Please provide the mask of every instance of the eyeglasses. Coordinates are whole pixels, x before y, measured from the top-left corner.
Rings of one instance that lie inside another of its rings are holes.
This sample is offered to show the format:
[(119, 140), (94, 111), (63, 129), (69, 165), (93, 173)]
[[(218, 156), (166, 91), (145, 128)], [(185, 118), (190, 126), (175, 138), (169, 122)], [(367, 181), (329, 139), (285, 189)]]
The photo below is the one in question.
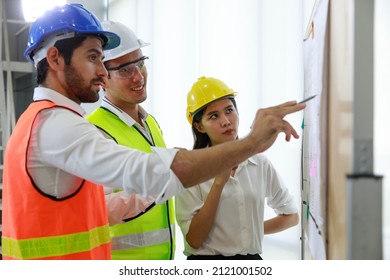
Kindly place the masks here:
[(116, 67), (111, 67), (113, 68), (106, 67), (107, 72), (108, 71), (113, 71), (113, 74), (118, 78), (126, 79), (127, 78), (131, 78), (134, 74), (136, 69), (139, 71), (145, 70), (143, 69), (146, 68), (145, 61), (149, 59), (150, 58), (146, 56), (142, 56), (142, 57), (136, 60), (125, 63)]

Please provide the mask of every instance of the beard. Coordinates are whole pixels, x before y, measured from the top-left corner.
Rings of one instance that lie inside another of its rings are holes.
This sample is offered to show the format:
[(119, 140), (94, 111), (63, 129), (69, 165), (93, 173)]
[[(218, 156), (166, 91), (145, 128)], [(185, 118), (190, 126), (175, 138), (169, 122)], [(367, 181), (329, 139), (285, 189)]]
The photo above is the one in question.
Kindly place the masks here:
[(66, 65), (64, 70), (65, 80), (67, 87), (67, 93), (70, 98), (75, 101), (79, 101), (81, 103), (91, 103), (95, 102), (99, 100), (99, 90), (94, 90), (93, 88), (97, 82), (103, 82), (102, 78), (91, 79), (89, 83), (87, 83), (80, 72), (75, 69), (72, 65)]

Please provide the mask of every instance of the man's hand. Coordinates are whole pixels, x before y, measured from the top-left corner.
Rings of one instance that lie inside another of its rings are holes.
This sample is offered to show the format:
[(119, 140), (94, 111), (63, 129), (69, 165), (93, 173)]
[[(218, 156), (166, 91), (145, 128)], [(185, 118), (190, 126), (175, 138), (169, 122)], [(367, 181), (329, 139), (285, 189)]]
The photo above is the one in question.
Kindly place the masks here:
[(286, 141), (290, 140), (292, 136), (298, 140), (299, 136), (295, 129), (291, 125), (291, 124), (284, 120), (284, 117), (289, 114), (299, 111), (305, 108), (306, 106), (304, 103), (300, 104), (295, 101), (290, 101), (279, 105), (258, 110), (255, 118), (251, 128), (251, 131), (248, 136), (255, 144), (257, 152), (262, 152), (268, 149), (275, 141), (277, 137), (280, 132), (284, 132), (286, 136)]

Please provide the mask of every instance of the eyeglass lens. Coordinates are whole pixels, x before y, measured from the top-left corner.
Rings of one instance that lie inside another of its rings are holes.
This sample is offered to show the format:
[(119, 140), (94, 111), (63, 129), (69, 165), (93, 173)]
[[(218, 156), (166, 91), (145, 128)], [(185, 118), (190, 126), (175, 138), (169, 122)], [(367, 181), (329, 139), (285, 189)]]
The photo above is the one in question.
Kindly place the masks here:
[(117, 77), (124, 78), (128, 78), (132, 77), (135, 73), (136, 69), (139, 71), (143, 71), (145, 67), (145, 61), (149, 58), (144, 56), (137, 60), (132, 62), (127, 63), (123, 65), (116, 67), (106, 69), (109, 71), (113, 71)]

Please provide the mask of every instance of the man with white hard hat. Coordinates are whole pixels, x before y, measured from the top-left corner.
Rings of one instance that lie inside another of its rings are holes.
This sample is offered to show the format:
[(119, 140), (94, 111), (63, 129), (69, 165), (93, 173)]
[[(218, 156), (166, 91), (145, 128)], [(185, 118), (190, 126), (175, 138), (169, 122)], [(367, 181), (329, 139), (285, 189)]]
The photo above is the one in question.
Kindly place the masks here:
[[(166, 147), (160, 128), (154, 117), (146, 112), (140, 105), (148, 97), (146, 89), (148, 74), (145, 62), (149, 58), (143, 55), (141, 48), (150, 45), (137, 37), (131, 29), (119, 22), (107, 21), (101, 23), (105, 30), (117, 34), (121, 39), (121, 43), (115, 48), (105, 51), (104, 63), (109, 73), (104, 86), (105, 93), (100, 106), (86, 118), (103, 131), (105, 135), (112, 139), (120, 145), (126, 146), (150, 153), (152, 146), (159, 147)], [(109, 212), (109, 218), (114, 221), (122, 220), (121, 222), (110, 227), (112, 246), (112, 259), (157, 259), (167, 260), (174, 258), (175, 248), (175, 216), (173, 198), (162, 204), (156, 204), (152, 197), (144, 198), (138, 195), (130, 196), (123, 192), (112, 191), (112, 189), (107, 189), (106, 199)]]

